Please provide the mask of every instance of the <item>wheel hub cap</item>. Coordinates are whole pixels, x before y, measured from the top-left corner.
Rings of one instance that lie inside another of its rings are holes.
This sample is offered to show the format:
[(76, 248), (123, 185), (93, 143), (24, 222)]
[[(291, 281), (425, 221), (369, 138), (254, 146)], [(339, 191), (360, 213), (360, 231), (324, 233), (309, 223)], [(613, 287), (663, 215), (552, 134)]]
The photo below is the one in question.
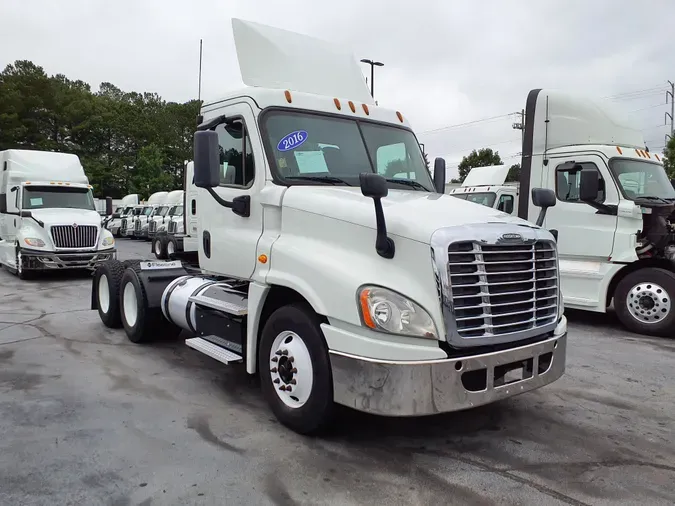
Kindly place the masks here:
[(654, 283), (641, 283), (633, 287), (629, 292), (627, 296), (626, 303), (630, 314), (641, 323), (652, 324), (660, 322), (668, 316), (671, 310), (671, 298), (667, 291), (662, 287)]
[(270, 376), (276, 392), (280, 399), (288, 406), (292, 408), (299, 408), (306, 403), (311, 393), (313, 384), (313, 368), (309, 351), (303, 340), (295, 332), (286, 331), (279, 334), (275, 339), (271, 348), (269, 360), (270, 368)]

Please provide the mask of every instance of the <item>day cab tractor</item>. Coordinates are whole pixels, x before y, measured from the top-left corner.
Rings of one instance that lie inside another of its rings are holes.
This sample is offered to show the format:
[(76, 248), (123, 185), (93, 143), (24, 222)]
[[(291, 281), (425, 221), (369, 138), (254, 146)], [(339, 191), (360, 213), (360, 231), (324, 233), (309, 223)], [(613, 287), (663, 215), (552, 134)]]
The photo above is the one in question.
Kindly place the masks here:
[[(180, 261), (109, 261), (96, 271), (92, 287), (92, 304), (107, 327), (122, 327), (132, 342), (141, 343), (187, 331), (186, 345), (224, 364), (243, 362), (246, 373), (259, 375), (263, 394), (279, 421), (299, 433), (313, 433), (327, 426), (337, 404), (382, 416), (418, 416), (460, 410), (487, 404), (545, 386), (561, 377), (565, 370), (567, 326), (559, 290), (557, 248), (553, 234), (535, 224), (444, 195), (445, 163), (438, 158), (432, 179), (411, 126), (400, 112), (375, 105), (352, 54), (324, 41), (257, 24), (234, 19), (233, 28), (244, 89), (203, 105), (194, 139), (194, 183), (196, 188), (198, 268)], [(550, 190), (533, 189), (542, 217), (555, 200)]]

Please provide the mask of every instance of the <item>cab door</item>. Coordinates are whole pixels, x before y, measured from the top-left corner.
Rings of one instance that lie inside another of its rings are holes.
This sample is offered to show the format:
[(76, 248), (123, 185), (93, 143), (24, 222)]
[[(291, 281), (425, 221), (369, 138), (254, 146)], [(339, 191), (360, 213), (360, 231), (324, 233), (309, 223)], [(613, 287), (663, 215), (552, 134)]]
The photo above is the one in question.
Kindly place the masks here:
[(242, 216), (218, 203), (205, 189), (198, 189), (199, 250), (200, 265), (204, 270), (241, 279), (250, 279), (256, 266), (256, 251), (258, 240), (262, 234), (263, 217), (260, 193), (265, 184), (265, 169), (262, 143), (257, 131), (253, 109), (249, 103), (243, 101), (215, 111), (216, 116), (225, 115), (229, 120), (225, 123), (217, 126), (215, 130), (219, 137), (221, 173), (221, 184), (213, 190), (222, 200), (231, 201), (238, 197), (248, 196), (250, 200), (250, 216)]
[(584, 306), (604, 306), (604, 295), (600, 293), (600, 281), (604, 276), (604, 270), (611, 257), (618, 219), (616, 213), (612, 214), (601, 213), (595, 208), (579, 199), (580, 168), (596, 170), (600, 178), (600, 191), (597, 202), (609, 205), (618, 205), (619, 196), (605, 160), (598, 155), (574, 153), (557, 158), (550, 158), (547, 168), (547, 187), (554, 189), (557, 201), (555, 206), (548, 209), (544, 225), (549, 230), (554, 229), (558, 231), (558, 250), (563, 293), (567, 305)]

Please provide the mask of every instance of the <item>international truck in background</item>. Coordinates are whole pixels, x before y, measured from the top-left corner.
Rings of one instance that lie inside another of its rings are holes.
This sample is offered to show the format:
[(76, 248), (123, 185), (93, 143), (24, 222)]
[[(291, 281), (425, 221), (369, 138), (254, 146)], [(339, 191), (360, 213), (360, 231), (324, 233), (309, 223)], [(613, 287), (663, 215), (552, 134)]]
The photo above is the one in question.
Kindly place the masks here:
[(130, 216), (134, 207), (139, 205), (140, 199), (139, 194), (129, 194), (122, 198), (120, 204), (116, 207), (110, 220), (105, 225), (106, 228), (111, 231), (114, 237), (118, 237), (119, 235), (123, 219)]
[[(400, 416), (428, 415), (480, 406), (541, 387), (560, 378), (565, 370), (567, 325), (559, 292), (557, 250), (553, 234), (532, 223), (444, 195), (445, 163), (438, 158), (432, 180), (413, 132), (402, 113), (375, 105), (354, 56), (338, 47), (300, 34), (234, 19), (233, 29), (241, 74), (246, 87), (202, 106), (194, 141), (194, 201), (186, 185), (186, 214), (194, 214), (198, 267), (177, 261), (106, 262), (94, 273), (91, 304), (107, 327), (123, 327), (130, 341), (139, 343), (185, 330), (191, 334), (186, 345), (225, 364), (243, 362), (248, 374), (259, 374), (264, 396), (280, 422), (300, 433), (316, 432), (330, 420), (336, 403), (379, 415)], [(555, 201), (550, 190), (532, 189), (543, 214)]]
[(39, 270), (93, 268), (103, 261), (116, 258), (115, 245), (112, 234), (101, 226), (101, 215), (96, 211), (91, 187), (77, 156), (72, 154), (24, 150), (7, 150), (0, 153), (0, 264), (24, 278)]
[(642, 133), (603, 102), (552, 90), (532, 90), (527, 99), (525, 130), (519, 189), (504, 184), (505, 171), (493, 168), (480, 169), (489, 188), (480, 190), (490, 197), (484, 203), (496, 209), (500, 198), (513, 198), (515, 212), (520, 218), (534, 220), (538, 211), (529, 198), (529, 190), (534, 186), (551, 189), (556, 195), (557, 205), (548, 212), (543, 226), (557, 232), (560, 270), (565, 307), (603, 313), (613, 304), (618, 318), (625, 327), (640, 334), (672, 337), (675, 333), (675, 218), (675, 192), (666, 174), (660, 155), (647, 151)]

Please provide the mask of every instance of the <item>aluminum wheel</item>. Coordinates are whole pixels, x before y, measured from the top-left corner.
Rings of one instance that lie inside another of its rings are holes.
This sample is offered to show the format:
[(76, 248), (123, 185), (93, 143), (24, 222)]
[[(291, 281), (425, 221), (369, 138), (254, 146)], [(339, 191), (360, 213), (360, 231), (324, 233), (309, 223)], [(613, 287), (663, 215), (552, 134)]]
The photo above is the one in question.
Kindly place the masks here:
[(108, 278), (105, 274), (102, 274), (98, 282), (98, 304), (100, 308), (103, 313), (108, 313), (110, 308), (110, 292)]
[(667, 291), (662, 287), (654, 283), (645, 282), (633, 286), (626, 297), (626, 305), (630, 314), (641, 323), (650, 324), (659, 322), (666, 318), (670, 313), (671, 309), (671, 298)]
[(281, 400), (290, 408), (301, 408), (309, 399), (313, 386), (313, 367), (308, 348), (302, 339), (295, 333), (291, 331), (284, 331), (276, 337), (271, 347), (269, 361), (271, 376), (275, 391)]
[(136, 292), (135, 288), (132, 283), (128, 282), (124, 287), (123, 294), (123, 312), (126, 322), (130, 327), (134, 327), (138, 318), (138, 306)]
[(167, 244), (167, 256), (171, 257), (175, 252), (175, 246), (172, 240), (169, 240)]
[(159, 258), (161, 255), (161, 242), (159, 239), (155, 239), (154, 244), (154, 252), (157, 258)]

